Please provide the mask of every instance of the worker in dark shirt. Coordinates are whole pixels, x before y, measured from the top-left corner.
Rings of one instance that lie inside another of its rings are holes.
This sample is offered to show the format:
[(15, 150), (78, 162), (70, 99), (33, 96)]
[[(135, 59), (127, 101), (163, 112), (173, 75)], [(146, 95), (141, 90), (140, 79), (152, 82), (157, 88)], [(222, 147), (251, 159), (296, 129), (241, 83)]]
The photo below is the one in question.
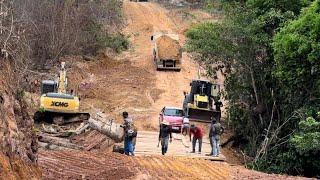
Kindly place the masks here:
[(160, 126), (159, 137), (159, 141), (161, 141), (162, 151), (162, 155), (166, 155), (164, 154), (167, 153), (169, 141), (169, 137), (170, 139), (170, 144), (172, 141), (172, 130), (170, 126), (169, 127), (169, 122), (165, 121), (162, 121)]
[(221, 116), (221, 107), (223, 107), (223, 103), (219, 100), (216, 100), (214, 104), (216, 106), (216, 110), (218, 113), (217, 119), (219, 123), (220, 122)]
[(190, 129), (189, 138), (190, 136), (190, 140), (191, 142), (191, 137), (193, 134), (192, 143), (192, 153), (195, 153), (195, 147), (198, 140), (199, 146), (199, 154), (201, 153), (202, 141), (203, 136), (203, 132), (202, 128), (198, 127), (193, 124), (192, 124)]

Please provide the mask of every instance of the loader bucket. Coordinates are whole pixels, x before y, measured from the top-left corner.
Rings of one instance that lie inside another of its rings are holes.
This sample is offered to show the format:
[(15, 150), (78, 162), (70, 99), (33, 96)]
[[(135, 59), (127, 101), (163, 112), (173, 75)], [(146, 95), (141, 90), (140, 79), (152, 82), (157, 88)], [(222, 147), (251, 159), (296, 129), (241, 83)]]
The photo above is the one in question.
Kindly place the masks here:
[(213, 115), (216, 119), (219, 115), (219, 112), (217, 112), (213, 110), (198, 109), (194, 108), (189, 108), (188, 111), (188, 116), (191, 121), (195, 121), (206, 122), (211, 123), (211, 118)]

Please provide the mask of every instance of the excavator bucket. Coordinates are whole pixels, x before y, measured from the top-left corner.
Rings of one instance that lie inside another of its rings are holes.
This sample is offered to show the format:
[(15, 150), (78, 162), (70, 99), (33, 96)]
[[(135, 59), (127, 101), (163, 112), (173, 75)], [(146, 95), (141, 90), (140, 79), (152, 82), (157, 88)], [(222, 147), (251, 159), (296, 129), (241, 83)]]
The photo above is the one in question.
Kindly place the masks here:
[(220, 113), (213, 110), (210, 110), (194, 108), (189, 108), (188, 111), (188, 116), (191, 121), (195, 121), (206, 122), (210, 123), (211, 121), (211, 117), (213, 116), (217, 118), (219, 114)]

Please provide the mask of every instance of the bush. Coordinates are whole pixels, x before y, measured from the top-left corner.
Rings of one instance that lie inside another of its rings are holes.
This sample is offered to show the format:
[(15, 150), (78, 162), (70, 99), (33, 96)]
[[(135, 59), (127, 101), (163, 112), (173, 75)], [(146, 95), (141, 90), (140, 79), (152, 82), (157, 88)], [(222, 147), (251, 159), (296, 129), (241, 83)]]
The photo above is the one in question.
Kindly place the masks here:
[[(18, 1), (13, 1), (12, 10), (17, 22), (21, 22), (15, 27), (23, 30), (18, 31), (24, 33), (22, 39), (26, 41), (24, 44), (28, 50), (28, 53), (21, 58), (27, 59), (28, 58), (33, 60), (38, 65), (44, 65), (48, 63), (48, 61), (53, 62), (57, 60), (60, 56), (69, 55), (76, 55), (89, 54), (94, 55), (101, 46), (99, 43), (102, 36), (100, 35), (118, 33), (113, 29), (117, 29), (121, 28), (122, 20), (122, 3), (118, 0), (108, 0), (90, 1), (84, 0), (70, 1), (54, 0), (56, 1), (46, 0), (16, 0)], [(106, 44), (104, 45), (115, 46), (116, 50), (119, 51), (126, 45), (121, 38), (116, 38), (112, 35), (110, 35), (112, 44)]]
[(114, 35), (107, 35), (101, 38), (99, 42), (98, 43), (103, 47), (107, 47), (112, 48), (115, 52), (120, 53), (120, 52), (128, 49), (129, 47), (129, 41), (127, 37), (121, 34), (118, 34)]
[(287, 146), (285, 148), (281, 149), (274, 148), (267, 156), (254, 163), (253, 162), (248, 165), (251, 167), (259, 170), (263, 170), (272, 173), (286, 173), (294, 175), (300, 175), (302, 174), (309, 177), (313, 177), (317, 176), (320, 171), (320, 161), (316, 160), (320, 157), (320, 116), (313, 117), (311, 116), (305, 119), (301, 119), (295, 133), (289, 139)]

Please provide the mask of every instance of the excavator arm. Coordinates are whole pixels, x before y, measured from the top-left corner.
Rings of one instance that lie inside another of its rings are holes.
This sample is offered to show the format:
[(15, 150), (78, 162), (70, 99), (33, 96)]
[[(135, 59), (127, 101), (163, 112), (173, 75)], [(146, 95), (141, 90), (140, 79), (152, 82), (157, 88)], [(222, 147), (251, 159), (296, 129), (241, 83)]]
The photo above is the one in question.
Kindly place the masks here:
[(65, 62), (61, 62), (61, 68), (59, 76), (58, 85), (58, 93), (65, 94), (66, 94), (67, 82), (66, 71), (65, 66)]

